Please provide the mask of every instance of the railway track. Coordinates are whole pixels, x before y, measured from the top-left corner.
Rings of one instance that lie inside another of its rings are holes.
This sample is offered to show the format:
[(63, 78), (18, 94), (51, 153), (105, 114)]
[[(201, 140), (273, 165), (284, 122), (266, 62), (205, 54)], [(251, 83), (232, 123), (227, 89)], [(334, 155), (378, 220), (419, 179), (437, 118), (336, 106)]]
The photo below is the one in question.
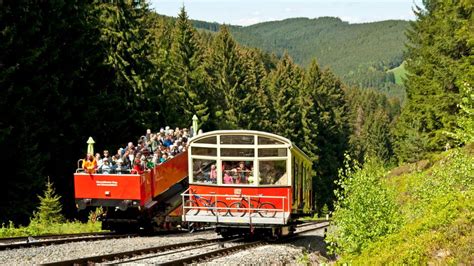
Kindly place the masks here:
[[(223, 256), (237, 251), (264, 245), (270, 243), (264, 240), (247, 241), (242, 238), (233, 238), (225, 240), (221, 238), (213, 238), (215, 239), (201, 240), (184, 243), (174, 244), (149, 248), (104, 255), (47, 263), (42, 265), (86, 265), (94, 263), (102, 263), (106, 262), (114, 264), (121, 263), (129, 263), (148, 260), (153, 260), (153, 264), (166, 265), (180, 265), (197, 262), (219, 256)], [(327, 227), (329, 225), (327, 222), (319, 223), (303, 224), (298, 227), (299, 229), (296, 234), (282, 239), (276, 242), (290, 241), (297, 238), (302, 234)], [(310, 226), (311, 224), (316, 226), (306, 229), (302, 229)], [(193, 254), (185, 256), (186, 253)]]
[(62, 235), (53, 235), (21, 237), (1, 238), (0, 241), (0, 250), (4, 250), (22, 248), (43, 246), (84, 241), (92, 241), (110, 239), (124, 238), (129, 237), (134, 237), (138, 234), (120, 234), (105, 232), (103, 233), (97, 232), (95, 233), (66, 234)]

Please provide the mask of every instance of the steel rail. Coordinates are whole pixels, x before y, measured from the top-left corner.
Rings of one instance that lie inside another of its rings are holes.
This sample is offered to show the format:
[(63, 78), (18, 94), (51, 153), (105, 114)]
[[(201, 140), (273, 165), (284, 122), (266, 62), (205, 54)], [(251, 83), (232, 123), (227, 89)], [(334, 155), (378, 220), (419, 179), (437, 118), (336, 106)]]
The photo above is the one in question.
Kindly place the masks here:
[[(43, 265), (86, 265), (94, 263), (102, 263), (110, 261), (115, 261), (132, 258), (131, 257), (161, 252), (178, 249), (186, 247), (201, 246), (206, 244), (224, 242), (229, 242), (229, 240), (225, 240), (222, 238), (213, 238), (215, 239), (202, 240), (168, 245), (128, 251), (110, 254), (87, 257), (75, 259), (54, 262), (42, 264)], [(181, 265), (186, 263), (190, 263), (224, 254), (226, 254), (240, 250), (270, 243), (264, 240), (260, 240), (235, 246), (212, 251), (188, 257), (181, 258), (177, 260), (173, 260), (159, 265)], [(298, 232), (297, 234), (305, 233), (311, 231), (317, 230), (329, 226), (326, 224)], [(131, 261), (137, 261), (169, 254), (158, 254), (149, 257), (130, 260)], [(282, 238), (281, 241), (292, 239), (298, 235), (293, 235), (293, 236)], [(188, 249), (178, 252), (190, 251)], [(318, 223), (310, 223), (313, 224), (320, 224)]]
[(223, 238), (215, 238), (213, 239), (201, 240), (197, 241), (180, 243), (141, 249), (134, 250), (116, 253), (96, 256), (87, 257), (75, 259), (54, 262), (42, 264), (40, 265), (86, 265), (94, 263), (102, 263), (108, 261), (113, 261), (127, 258), (139, 255), (145, 255), (145, 254), (161, 252), (169, 250), (177, 249), (185, 247), (201, 245), (221, 241)]
[(32, 238), (36, 240), (40, 240), (51, 239), (51, 238), (56, 239), (72, 237), (92, 236), (93, 235), (108, 235), (115, 234), (112, 232), (92, 232), (90, 233), (85, 233), (63, 234), (54, 234), (46, 235), (28, 236), (8, 237), (4, 238), (0, 238), (0, 245), (5, 243), (20, 242), (25, 242)]
[(86, 241), (92, 241), (112, 239), (131, 237), (135, 237), (139, 235), (135, 234), (120, 234), (122, 235), (114, 234), (106, 234), (104, 235), (90, 234), (90, 236), (85, 235), (73, 237), (72, 235), (66, 236), (62, 236), (58, 239), (46, 240), (39, 240), (34, 238), (29, 241), (27, 237), (25, 242), (0, 245), (0, 250), (16, 249), (21, 248), (34, 247), (50, 245), (55, 245), (67, 243)]
[(198, 255), (191, 256), (178, 259), (163, 263), (158, 263), (158, 265), (180, 265), (196, 263), (211, 258), (226, 255), (238, 251), (259, 246), (268, 244), (281, 243), (286, 242), (290, 240), (294, 240), (298, 238), (303, 236), (299, 234), (306, 233), (312, 231), (321, 229), (329, 226), (329, 224), (325, 224), (316, 227), (307, 229), (299, 232), (294, 235), (289, 236), (281, 239), (275, 242), (271, 242), (260, 240), (235, 246), (212, 251), (206, 253), (202, 253)]

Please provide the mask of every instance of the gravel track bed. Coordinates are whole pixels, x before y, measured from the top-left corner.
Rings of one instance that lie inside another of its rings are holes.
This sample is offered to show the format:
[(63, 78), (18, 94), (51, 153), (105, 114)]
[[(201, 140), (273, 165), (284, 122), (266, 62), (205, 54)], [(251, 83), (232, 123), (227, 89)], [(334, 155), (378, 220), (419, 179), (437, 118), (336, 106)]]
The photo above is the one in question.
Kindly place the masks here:
[(126, 251), (151, 247), (194, 241), (201, 239), (209, 239), (217, 237), (216, 233), (212, 231), (198, 232), (191, 234), (187, 233), (167, 235), (163, 235), (148, 237), (135, 237), (119, 239), (102, 240), (86, 242), (85, 241), (48, 246), (34, 247), (0, 251), (0, 265), (15, 265), (38, 264), (73, 259), (84, 257), (95, 256)]
[[(288, 243), (280, 244), (270, 244), (253, 248), (228, 255), (227, 256), (214, 259), (198, 264), (201, 265), (298, 265), (306, 264), (315, 265), (325, 262), (327, 263), (329, 260), (326, 256), (326, 246), (324, 242), (324, 229), (320, 229), (303, 234), (304, 236)], [(303, 228), (308, 229), (309, 227)]]
[(121, 263), (121, 265), (126, 265), (149, 264), (156, 264), (163, 263), (182, 258), (189, 257), (212, 251), (225, 248), (236, 246), (242, 243), (237, 242), (232, 242), (228, 241), (230, 242), (211, 244), (207, 244), (200, 247), (188, 247), (160, 253), (145, 255), (142, 257), (137, 257), (130, 261), (125, 260), (119, 261), (108, 262), (108, 264), (116, 264)]

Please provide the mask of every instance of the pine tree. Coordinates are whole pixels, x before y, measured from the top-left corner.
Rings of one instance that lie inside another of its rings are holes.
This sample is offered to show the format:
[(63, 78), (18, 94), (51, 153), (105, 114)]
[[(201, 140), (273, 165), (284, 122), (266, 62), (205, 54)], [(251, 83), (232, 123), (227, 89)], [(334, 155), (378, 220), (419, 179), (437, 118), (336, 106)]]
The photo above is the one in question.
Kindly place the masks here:
[(301, 100), (300, 87), (302, 80), (302, 74), (300, 70), (292, 61), (288, 54), (285, 54), (275, 69), (271, 74), (270, 81), (271, 91), (274, 96), (275, 118), (276, 120), (273, 126), (273, 132), (290, 139), (298, 144), (298, 142), (302, 140), (301, 109)]
[(242, 69), (242, 62), (237, 44), (232, 37), (227, 26), (222, 26), (213, 41), (209, 57), (208, 70), (212, 79), (213, 91), (214, 99), (225, 99), (225, 102), (215, 101), (211, 104), (213, 108), (212, 112), (219, 116), (223, 115), (220, 125), (223, 128), (239, 128), (239, 113), (241, 113), (241, 103), (248, 94), (247, 90), (242, 85), (243, 78)]
[(188, 126), (193, 115), (198, 115), (201, 125), (207, 126), (206, 123), (210, 122), (210, 112), (208, 104), (208, 99), (212, 97), (209, 88), (209, 79), (204, 67), (204, 52), (200, 42), (199, 36), (189, 21), (186, 11), (183, 6), (177, 19), (173, 33), (173, 41), (171, 49), (172, 68), (171, 73), (172, 86), (173, 91), (164, 95), (168, 100), (168, 108), (173, 108), (178, 124), (184, 126)]
[(343, 154), (348, 148), (349, 127), (348, 120), (348, 108), (341, 82), (334, 75), (330, 70), (319, 71), (316, 62), (313, 62), (308, 75), (309, 81), (306, 88), (314, 105), (315, 117), (312, 119), (317, 122), (317, 134), (312, 142), (316, 145), (317, 149), (312, 152), (316, 154), (317, 162), (312, 166), (316, 174), (313, 180), (313, 185), (314, 189), (319, 210), (325, 203), (331, 206), (334, 198), (335, 181), (338, 176), (338, 170), (342, 166), (344, 158)]
[(39, 223), (45, 225), (63, 222), (64, 218), (61, 213), (62, 211), (62, 206), (60, 202), (61, 196), (55, 194), (55, 190), (53, 185), (48, 178), (44, 192), (43, 196), (38, 196), (40, 203), (33, 217), (33, 222)]
[(364, 134), (363, 138), (365, 143), (365, 156), (371, 157), (375, 157), (379, 159), (384, 162), (386, 162), (391, 158), (392, 154), (391, 137), (389, 129), (390, 121), (388, 116), (383, 109), (379, 109), (369, 116), (365, 125)]
[[(407, 90), (407, 102), (403, 110), (395, 132), (397, 137), (396, 150), (399, 157), (412, 161), (415, 154), (405, 154), (411, 149), (405, 146), (412, 144), (407, 140), (408, 136), (418, 134), (429, 140), (422, 149), (422, 153), (441, 150), (449, 143), (453, 144), (453, 139), (446, 132), (452, 132), (456, 124), (456, 117), (458, 113), (458, 105), (460, 101), (459, 91), (460, 79), (467, 70), (465, 66), (472, 65), (468, 58), (472, 53), (472, 44), (466, 34), (472, 26), (472, 2), (451, 0), (446, 1), (426, 0), (422, 2), (426, 9), (417, 8), (416, 12), (417, 20), (411, 24), (411, 28), (408, 32), (407, 56), (407, 67), (408, 75), (405, 83)], [(409, 124), (417, 124), (417, 128), (411, 128)]]
[(269, 105), (270, 94), (268, 88), (265, 84), (266, 73), (263, 64), (256, 55), (257, 54), (255, 50), (241, 50), (242, 72), (243, 78), (241, 84), (239, 85), (240, 97), (235, 100), (238, 119), (238, 128), (243, 129), (248, 129), (265, 131), (269, 131), (271, 127), (271, 118), (272, 110), (271, 105)]

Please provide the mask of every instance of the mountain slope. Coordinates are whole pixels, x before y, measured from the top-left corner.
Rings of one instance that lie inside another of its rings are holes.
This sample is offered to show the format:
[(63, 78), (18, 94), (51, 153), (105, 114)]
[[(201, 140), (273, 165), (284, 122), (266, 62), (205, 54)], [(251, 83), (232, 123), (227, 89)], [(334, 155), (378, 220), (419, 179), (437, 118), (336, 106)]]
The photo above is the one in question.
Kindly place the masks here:
[[(296, 63), (305, 66), (309, 64), (313, 58), (317, 58), (319, 63), (324, 66), (330, 66), (337, 74), (342, 76), (361, 67), (365, 69), (370, 66), (392, 68), (402, 64), (404, 43), (406, 39), (404, 34), (409, 22), (397, 20), (393, 20), (360, 24), (350, 24), (337, 18), (329, 17), (323, 17), (315, 19), (295, 18), (278, 21), (265, 22), (245, 27), (231, 26), (231, 31), (239, 43), (248, 46), (260, 48), (265, 51), (282, 55), (286, 50)], [(194, 25), (199, 28), (216, 31), (216, 23), (205, 23), (201, 21), (195, 21)]]
[[(323, 17), (315, 19), (299, 18), (293, 18), (280, 21), (266, 22), (244, 27), (238, 26), (229, 26), (234, 38), (242, 45), (259, 48), (265, 51), (280, 56), (287, 52), (298, 65), (307, 66), (315, 57), (321, 66), (330, 68), (349, 85), (354, 85), (364, 88), (373, 88), (392, 96), (404, 99), (404, 89), (402, 84), (396, 84), (396, 78), (393, 71), (387, 71), (400, 65), (403, 60), (404, 41), (406, 41), (405, 32), (409, 25), (408, 21), (395, 20), (358, 24), (350, 24), (334, 17)], [(217, 32), (219, 24), (200, 21), (192, 21), (196, 28)]]

